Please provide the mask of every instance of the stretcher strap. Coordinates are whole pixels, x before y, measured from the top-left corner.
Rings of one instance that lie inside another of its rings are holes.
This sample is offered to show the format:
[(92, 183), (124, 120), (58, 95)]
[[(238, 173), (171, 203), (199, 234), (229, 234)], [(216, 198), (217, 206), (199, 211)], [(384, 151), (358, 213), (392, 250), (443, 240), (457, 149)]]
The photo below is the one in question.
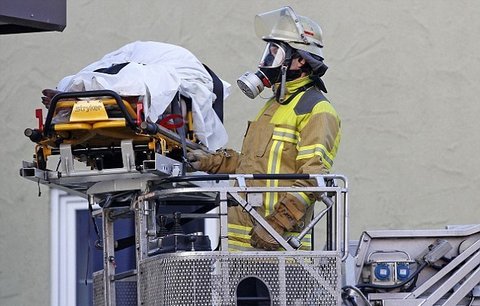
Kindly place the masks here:
[(181, 140), (182, 152), (182, 175), (186, 174), (186, 170), (187, 164), (188, 162), (186, 158), (187, 152), (186, 135), (184, 122), (180, 105), (180, 94), (179, 91), (172, 102), (172, 114), (177, 115), (180, 117), (181, 121), (182, 124), (177, 128), (176, 127), (177, 132), (179, 135)]
[(213, 104), (213, 108), (217, 115), (223, 124), (223, 114), (224, 110), (223, 105), (224, 100), (223, 83), (218, 77), (209, 67), (204, 64), (203, 65), (212, 78), (213, 82), (213, 91), (216, 96), (216, 99)]

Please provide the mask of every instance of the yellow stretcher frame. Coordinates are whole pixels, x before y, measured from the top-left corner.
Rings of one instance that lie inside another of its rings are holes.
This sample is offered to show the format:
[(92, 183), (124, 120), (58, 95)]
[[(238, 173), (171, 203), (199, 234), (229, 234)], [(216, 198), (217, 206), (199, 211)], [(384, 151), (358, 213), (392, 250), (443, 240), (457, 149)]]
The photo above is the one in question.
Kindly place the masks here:
[[(148, 149), (164, 155), (168, 154), (173, 148), (181, 148), (183, 140), (188, 142), (188, 148), (198, 148), (205, 149), (205, 147), (195, 143), (191, 111), (186, 114), (186, 140), (174, 132), (152, 123), (147, 123), (139, 118), (143, 113), (139, 107), (142, 103), (136, 100), (133, 105), (123, 97), (110, 90), (103, 90), (99, 91), (61, 93), (53, 96), (43, 128), (32, 131), (35, 137), (29, 136), (31, 140), (37, 143), (35, 150), (36, 161), (46, 161), (48, 157), (58, 151), (59, 143), (69, 144), (73, 146), (91, 146), (96, 147), (104, 145), (100, 142), (117, 144), (126, 139), (132, 140), (136, 144), (147, 145)], [(51, 123), (61, 110), (68, 110), (72, 115), (72, 110), (79, 101), (87, 101), (95, 99), (100, 101), (104, 109), (114, 108), (122, 113), (124, 118), (94, 118), (80, 122)], [(148, 129), (141, 128), (148, 125)]]

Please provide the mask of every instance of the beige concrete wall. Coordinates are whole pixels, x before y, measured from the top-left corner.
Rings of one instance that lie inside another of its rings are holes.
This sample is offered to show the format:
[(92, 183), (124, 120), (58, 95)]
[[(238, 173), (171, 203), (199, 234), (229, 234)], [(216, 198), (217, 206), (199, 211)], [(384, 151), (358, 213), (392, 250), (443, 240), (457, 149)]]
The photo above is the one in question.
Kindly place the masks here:
[(480, 82), (480, 18), (480, 2), (440, 0), (412, 1), (361, 0), (349, 1), (188, 1), (68, 0), (67, 28), (61, 33), (42, 33), (0, 36), (0, 122), (2, 174), (0, 180), (0, 305), (49, 305), (49, 222), (48, 189), (41, 186), (42, 196), (38, 197), (38, 185), (19, 177), (18, 172), (22, 160), (31, 160), (33, 145), (23, 135), (24, 128), (35, 126), (33, 109), (39, 106), (41, 89), (54, 86), (64, 76), (73, 73), (107, 53), (129, 42), (137, 40), (153, 40), (177, 44), (189, 49), (223, 78), (234, 85), (232, 94), (226, 104), (226, 125), (230, 135), (230, 146), (239, 149), (246, 121), (254, 116), (262, 104), (261, 100), (250, 101), (242, 95), (235, 85), (236, 78), (247, 70), (254, 70), (264, 44), (254, 36), (253, 19), (255, 14), (289, 4), (300, 14), (306, 15), (319, 22), (324, 29), (326, 62), (330, 67), (325, 79), (329, 91), (328, 96), (342, 117), (344, 134), (334, 171), (345, 174), (350, 180), (352, 238), (356, 238), (362, 230), (369, 228), (435, 228), (450, 224), (477, 223), (479, 219), (480, 125), (477, 86)]

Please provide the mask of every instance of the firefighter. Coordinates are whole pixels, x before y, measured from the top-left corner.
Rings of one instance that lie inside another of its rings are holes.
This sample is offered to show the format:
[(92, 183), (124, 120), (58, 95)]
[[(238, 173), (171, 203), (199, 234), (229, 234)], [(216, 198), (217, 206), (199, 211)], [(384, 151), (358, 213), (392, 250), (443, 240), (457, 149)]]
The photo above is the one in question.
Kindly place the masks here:
[[(340, 140), (341, 133), (340, 120), (334, 108), (324, 95), (327, 91), (321, 78), (328, 68), (323, 61), (323, 52), (322, 31), (319, 25), (307, 17), (299, 16), (288, 6), (277, 10), (257, 15), (255, 19), (256, 34), (267, 43), (257, 72), (253, 73), (248, 72), (237, 80), (237, 84), (248, 97), (254, 98), (266, 87), (271, 87), (274, 95), (268, 100), (254, 120), (249, 123), (244, 138), (241, 153), (228, 149), (209, 154), (199, 150), (191, 151), (187, 157), (194, 168), (211, 173), (266, 173), (327, 174), (332, 166)], [(278, 233), (285, 236), (298, 234), (313, 216), (313, 204), (316, 199), (314, 194), (298, 192), (285, 194), (265, 193), (257, 210)], [(229, 251), (242, 251), (258, 249), (275, 250), (279, 248), (278, 242), (260, 225), (254, 224), (250, 215), (239, 206), (231, 206), (228, 212)], [(303, 180), (256, 180), (251, 182), (249, 186), (313, 186), (315, 182)], [(311, 245), (309, 234), (302, 240), (304, 248), (310, 249)]]

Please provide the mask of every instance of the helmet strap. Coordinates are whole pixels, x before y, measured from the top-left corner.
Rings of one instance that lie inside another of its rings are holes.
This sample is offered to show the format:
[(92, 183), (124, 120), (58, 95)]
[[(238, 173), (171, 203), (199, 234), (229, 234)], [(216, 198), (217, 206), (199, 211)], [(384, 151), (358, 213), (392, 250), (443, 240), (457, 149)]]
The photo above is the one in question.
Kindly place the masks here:
[(285, 99), (286, 93), (286, 89), (287, 75), (289, 70), (291, 66), (292, 60), (294, 56), (295, 52), (296, 51), (287, 44), (283, 44), (285, 51), (286, 54), (284, 62), (280, 68), (281, 72), (280, 77), (280, 85), (278, 89), (280, 89), (275, 92), (275, 97), (277, 102), (281, 104), (283, 104)]
[(277, 92), (280, 94), (276, 95), (276, 100), (280, 103), (282, 103), (284, 101), (286, 93), (286, 74), (287, 76), (288, 67), (284, 65), (282, 65), (281, 68), (281, 77), (280, 90)]

